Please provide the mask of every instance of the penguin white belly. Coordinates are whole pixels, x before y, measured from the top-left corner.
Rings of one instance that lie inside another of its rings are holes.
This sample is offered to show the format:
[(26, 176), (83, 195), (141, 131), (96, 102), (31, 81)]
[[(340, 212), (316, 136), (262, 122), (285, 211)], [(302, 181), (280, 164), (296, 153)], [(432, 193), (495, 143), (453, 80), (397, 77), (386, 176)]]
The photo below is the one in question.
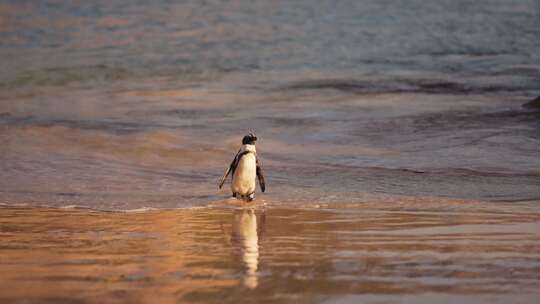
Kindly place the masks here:
[(256, 186), (256, 156), (252, 153), (248, 153), (241, 157), (233, 176), (231, 187), (232, 192), (239, 194), (244, 196), (249, 194), (254, 193)]

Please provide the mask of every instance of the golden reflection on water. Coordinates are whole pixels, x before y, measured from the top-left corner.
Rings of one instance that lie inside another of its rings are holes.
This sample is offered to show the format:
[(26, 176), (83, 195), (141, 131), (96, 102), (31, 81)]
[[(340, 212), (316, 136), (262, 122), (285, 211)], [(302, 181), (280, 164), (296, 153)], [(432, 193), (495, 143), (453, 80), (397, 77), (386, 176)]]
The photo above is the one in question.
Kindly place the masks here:
[(207, 208), (137, 212), (106, 212), (36, 208), (0, 208), (0, 303), (26, 302), (35, 303), (236, 303), (240, 301), (257, 303), (370, 302), (451, 302), (500, 303), (509, 302), (534, 303), (540, 294), (540, 212), (535, 205), (474, 203), (477, 205), (455, 205), (450, 208), (422, 208), (417, 205), (334, 209), (254, 208), (211, 207)]
[[(263, 231), (263, 227), (259, 228), (258, 223), (257, 216), (254, 209), (243, 209), (234, 211), (233, 223), (232, 224), (231, 243), (235, 252), (241, 259), (245, 267), (244, 274), (242, 281), (243, 285), (252, 289), (258, 287), (258, 282), (257, 273), (259, 261), (259, 231)], [(258, 222), (264, 223), (263, 219)], [(264, 218), (264, 212), (261, 216)]]

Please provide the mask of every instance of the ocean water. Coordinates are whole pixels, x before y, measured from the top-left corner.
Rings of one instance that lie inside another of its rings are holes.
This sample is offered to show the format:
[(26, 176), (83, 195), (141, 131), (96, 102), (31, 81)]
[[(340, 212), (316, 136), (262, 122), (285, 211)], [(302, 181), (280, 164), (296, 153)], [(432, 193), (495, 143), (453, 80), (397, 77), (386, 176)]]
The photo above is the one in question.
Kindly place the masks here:
[[(540, 110), (521, 106), (540, 95), (540, 2), (535, 0), (331, 1), (0, 1), (0, 240), (0, 302), (111, 303), (142, 302), (215, 302), (229, 294), (228, 302), (303, 302), (308, 303), (405, 302), (534, 303), (538, 295), (538, 215), (540, 211)], [(251, 130), (258, 136), (257, 148), (266, 179), (267, 193), (258, 192), (251, 212), (229, 198), (229, 185), (218, 191), (217, 182), (238, 150), (242, 137)], [(254, 239), (253, 229), (264, 229), (268, 232)]]

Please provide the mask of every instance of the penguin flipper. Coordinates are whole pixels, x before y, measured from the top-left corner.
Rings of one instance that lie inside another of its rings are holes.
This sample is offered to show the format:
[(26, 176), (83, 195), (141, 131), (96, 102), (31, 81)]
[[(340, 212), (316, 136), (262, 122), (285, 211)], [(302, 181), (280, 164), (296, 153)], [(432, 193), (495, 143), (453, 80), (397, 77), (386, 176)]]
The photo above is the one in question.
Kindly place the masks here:
[(262, 192), (265, 192), (265, 181), (264, 176), (262, 171), (262, 167), (260, 165), (258, 159), (256, 161), (256, 173), (260, 187)]
[(221, 189), (227, 177), (231, 171), (232, 166), (229, 166), (227, 170), (221, 178), (219, 184), (219, 189)]
[(234, 172), (238, 163), (238, 154), (240, 153), (237, 153), (237, 154), (222, 177), (220, 180), (219, 185), (219, 189), (221, 189), (227, 177), (231, 172), (234, 174)]

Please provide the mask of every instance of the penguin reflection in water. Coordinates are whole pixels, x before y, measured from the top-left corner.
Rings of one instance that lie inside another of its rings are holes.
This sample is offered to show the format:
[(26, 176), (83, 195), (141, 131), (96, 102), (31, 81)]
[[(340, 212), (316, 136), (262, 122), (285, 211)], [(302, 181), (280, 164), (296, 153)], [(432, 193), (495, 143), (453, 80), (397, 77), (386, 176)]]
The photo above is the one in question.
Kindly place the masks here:
[(265, 182), (262, 170), (258, 160), (255, 145), (257, 138), (254, 134), (250, 133), (242, 138), (242, 146), (221, 179), (218, 187), (221, 189), (228, 175), (232, 172), (232, 180), (231, 184), (232, 196), (244, 200), (251, 201), (253, 200), (256, 187), (256, 180), (257, 178), (262, 192), (265, 192)]
[(225, 240), (231, 248), (236, 261), (241, 263), (235, 265), (239, 266), (241, 270), (241, 275), (239, 283), (250, 289), (258, 288), (258, 278), (260, 249), (260, 243), (265, 232), (266, 216), (264, 210), (247, 209), (243, 208), (241, 209), (235, 209), (232, 215), (232, 224), (227, 225), (221, 222), (221, 228)]
[(232, 247), (234, 255), (238, 256), (242, 262), (243, 266), (243, 275), (240, 283), (246, 287), (252, 289), (258, 287), (258, 275), (257, 275), (259, 263), (259, 242), (264, 231), (265, 221), (265, 215), (264, 210), (258, 217), (255, 210), (251, 209), (250, 210), (243, 209), (239, 210), (235, 210), (233, 217), (232, 230), (230, 233), (230, 243)]

